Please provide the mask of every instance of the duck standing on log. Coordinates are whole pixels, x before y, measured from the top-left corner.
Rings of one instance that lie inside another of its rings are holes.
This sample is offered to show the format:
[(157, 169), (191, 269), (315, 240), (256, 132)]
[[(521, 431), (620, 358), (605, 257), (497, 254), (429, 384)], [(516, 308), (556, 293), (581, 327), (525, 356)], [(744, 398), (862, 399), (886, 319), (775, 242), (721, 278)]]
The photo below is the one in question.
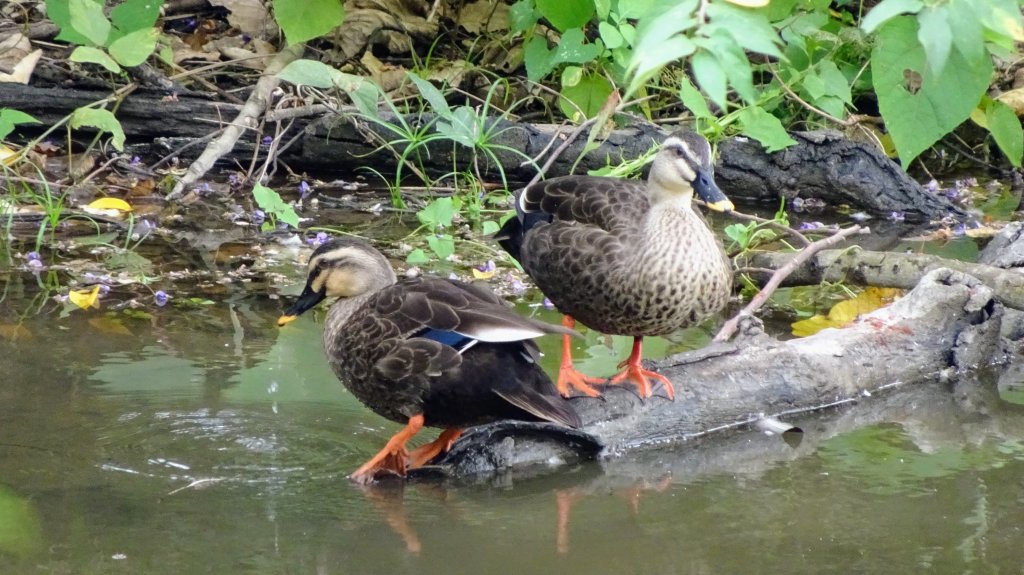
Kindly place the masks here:
[[(642, 399), (652, 395), (651, 377), (662, 383), (669, 398), (674, 398), (674, 387), (665, 377), (641, 367), (642, 337), (665, 335), (698, 323), (722, 309), (731, 296), (732, 268), (717, 238), (692, 203), (694, 193), (714, 211), (730, 211), (734, 207), (714, 182), (711, 147), (707, 140), (696, 132), (679, 132), (665, 139), (653, 162), (647, 182), (604, 177), (570, 175), (542, 181), (521, 190), (516, 197), (517, 217), (509, 219), (495, 237), (506, 251), (519, 261), (541, 290), (565, 316), (562, 325), (571, 329), (577, 320), (592, 329), (608, 334), (634, 336), (633, 352), (619, 367), (624, 369), (609, 380), (610, 385), (633, 381)], [(593, 397), (600, 394), (590, 385), (606, 381), (581, 374), (573, 367), (569, 340), (565, 337), (557, 387), (567, 397), (573, 388)]]
[[(576, 334), (572, 330), (519, 316), (490, 291), (459, 281), (427, 277), (397, 280), (391, 265), (380, 252), (362, 240), (346, 238), (332, 240), (315, 249), (309, 262), (307, 283), (298, 299), (277, 322), (283, 326), (327, 298), (336, 298), (325, 319), (323, 340), (329, 364), (339, 379), (363, 403), (383, 417), (406, 425), (384, 448), (349, 477), (359, 483), (369, 483), (382, 474), (405, 475), (406, 469), (422, 466), (449, 449), (465, 427), (506, 419), (550, 422), (579, 429), (581, 419), (536, 362), (539, 352), (532, 339), (547, 333)], [(445, 428), (437, 440), (409, 452), (405, 445), (424, 425)]]

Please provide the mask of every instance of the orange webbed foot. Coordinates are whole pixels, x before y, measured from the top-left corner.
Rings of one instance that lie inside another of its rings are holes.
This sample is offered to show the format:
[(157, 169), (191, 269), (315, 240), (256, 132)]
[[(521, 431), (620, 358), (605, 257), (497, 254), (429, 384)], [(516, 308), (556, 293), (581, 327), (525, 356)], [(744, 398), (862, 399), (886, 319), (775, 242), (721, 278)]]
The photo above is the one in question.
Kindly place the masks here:
[(461, 429), (450, 428), (443, 431), (436, 440), (413, 450), (408, 457), (408, 464), (410, 468), (417, 468), (425, 465), (439, 455), (448, 451), (454, 443), (462, 434), (463, 430)]
[(653, 386), (650, 380), (654, 379), (663, 385), (668, 399), (674, 400), (674, 386), (667, 378), (655, 372), (641, 368), (641, 354), (642, 338), (638, 337), (634, 339), (633, 350), (629, 357), (618, 366), (624, 369), (608, 382), (612, 385), (620, 385), (627, 381), (634, 383), (637, 388), (637, 392), (641, 399), (649, 398), (652, 394)]
[(409, 458), (409, 454), (406, 448), (406, 443), (423, 427), (424, 417), (421, 413), (410, 418), (406, 427), (393, 436), (381, 451), (349, 476), (350, 480), (360, 484), (368, 484), (374, 481), (379, 475), (388, 474), (400, 477), (405, 477)]

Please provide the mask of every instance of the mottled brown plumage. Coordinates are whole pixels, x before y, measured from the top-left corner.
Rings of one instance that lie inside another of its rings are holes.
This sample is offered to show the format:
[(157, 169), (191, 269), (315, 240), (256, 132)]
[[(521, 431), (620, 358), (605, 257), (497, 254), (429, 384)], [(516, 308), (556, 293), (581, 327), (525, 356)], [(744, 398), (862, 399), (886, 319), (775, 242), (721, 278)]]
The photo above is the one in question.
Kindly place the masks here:
[[(357, 481), (370, 481), (380, 471), (403, 474), (406, 466), (419, 466), (448, 447), (465, 427), (502, 419), (546, 421), (579, 428), (579, 417), (535, 361), (539, 352), (531, 339), (547, 333), (568, 333), (566, 329), (519, 316), (491, 292), (463, 282), (429, 277), (397, 280), (387, 260), (367, 243), (352, 239), (336, 239), (318, 248), (311, 257), (307, 284), (301, 296), (279, 321), (282, 325), (327, 297), (337, 297), (325, 319), (324, 344), (331, 368), (353, 395), (379, 415), (408, 425), (379, 455), (352, 475)], [(440, 439), (421, 452), (405, 453), (404, 442), (424, 425), (446, 428)]]
[[(510, 219), (498, 236), (504, 248), (515, 256), (558, 310), (603, 333), (634, 336), (664, 335), (696, 324), (725, 307), (731, 290), (731, 268), (718, 240), (691, 203), (694, 191), (714, 209), (727, 210), (732, 206), (714, 183), (710, 146), (704, 138), (692, 131), (669, 136), (656, 156), (647, 182), (592, 176), (566, 176), (543, 181), (521, 191), (518, 197), (519, 218)], [(630, 359), (639, 370), (639, 338)], [(642, 395), (650, 394), (645, 382), (638, 382)], [(623, 374), (624, 378), (636, 380), (635, 374)], [(567, 391), (560, 378), (560, 390)]]

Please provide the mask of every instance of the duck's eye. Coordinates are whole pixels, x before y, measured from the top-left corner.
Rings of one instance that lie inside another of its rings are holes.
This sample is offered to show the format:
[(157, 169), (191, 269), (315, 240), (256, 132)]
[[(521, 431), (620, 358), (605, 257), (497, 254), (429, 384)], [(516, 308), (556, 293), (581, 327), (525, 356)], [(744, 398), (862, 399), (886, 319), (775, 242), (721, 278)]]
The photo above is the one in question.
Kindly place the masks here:
[(676, 156), (679, 157), (684, 157), (685, 154), (683, 149), (680, 147), (678, 147), (674, 149)]

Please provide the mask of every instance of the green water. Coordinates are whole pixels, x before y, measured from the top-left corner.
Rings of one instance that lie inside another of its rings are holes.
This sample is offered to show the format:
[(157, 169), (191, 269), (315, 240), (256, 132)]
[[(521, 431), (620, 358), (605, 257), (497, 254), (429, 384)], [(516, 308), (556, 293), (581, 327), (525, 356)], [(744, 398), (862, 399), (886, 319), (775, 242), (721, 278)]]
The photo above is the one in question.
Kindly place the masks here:
[[(280, 330), (273, 325), (282, 304), (257, 294), (222, 300), (198, 310), (156, 309), (148, 320), (114, 315), (120, 330), (98, 321), (104, 310), (78, 311), (65, 318), (48, 312), (18, 321), (14, 314), (25, 302), (9, 296), (0, 309), (0, 573), (135, 574), (582, 573), (1017, 573), (1024, 562), (1024, 445), (1024, 417), (1018, 405), (996, 403), (984, 416), (908, 398), (898, 421), (873, 419), (832, 436), (829, 419), (857, 419), (860, 408), (808, 418), (805, 445), (759, 461), (716, 454), (714, 440), (645, 455), (636, 461), (592, 463), (533, 479), (455, 486), (416, 483), (357, 489), (344, 477), (381, 447), (396, 427), (363, 408), (337, 382), (321, 357), (318, 324), (306, 317)], [(585, 370), (607, 369), (624, 356), (629, 342), (616, 342), (612, 353), (593, 336), (580, 344)], [(727, 438), (739, 448), (764, 437), (753, 434)], [(680, 347), (704, 340), (706, 333), (687, 334)], [(673, 463), (694, 453), (698, 463)], [(550, 353), (559, 343), (544, 342)]]

